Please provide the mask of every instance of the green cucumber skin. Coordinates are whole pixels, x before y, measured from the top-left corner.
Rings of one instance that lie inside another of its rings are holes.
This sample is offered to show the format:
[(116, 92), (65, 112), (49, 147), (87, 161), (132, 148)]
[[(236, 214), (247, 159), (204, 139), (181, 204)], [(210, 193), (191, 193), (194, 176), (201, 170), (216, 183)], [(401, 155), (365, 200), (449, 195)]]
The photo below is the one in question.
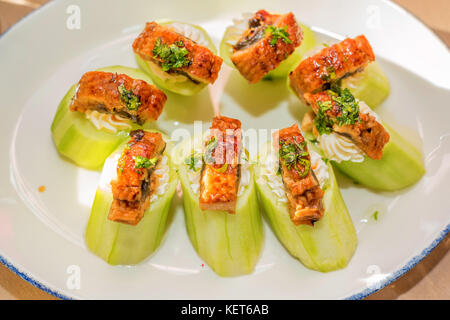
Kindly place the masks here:
[(85, 235), (86, 242), (89, 250), (111, 265), (132, 265), (137, 264), (153, 253), (159, 246), (167, 228), (167, 220), (172, 200), (175, 193), (178, 180), (176, 174), (170, 163), (169, 186), (165, 194), (152, 203), (142, 219), (136, 226), (129, 225), (108, 220), (108, 215), (113, 198), (112, 193), (98, 189), (96, 193)]
[(253, 176), (247, 190), (238, 198), (235, 215), (219, 211), (202, 211), (199, 206), (198, 197), (192, 192), (186, 170), (182, 165), (178, 171), (183, 192), (186, 227), (191, 243), (199, 255), (219, 276), (228, 277), (243, 275), (252, 273), (259, 258), (261, 252), (263, 240), (263, 229)]
[(387, 77), (377, 62), (375, 61), (367, 66), (362, 72), (353, 77), (349, 77), (342, 80), (342, 88), (349, 88), (354, 96), (361, 101), (364, 101), (367, 105), (373, 109), (379, 106), (390, 94), (390, 84)]
[[(71, 101), (75, 93), (77, 85), (73, 85), (61, 101), (52, 122), (51, 128), (52, 138), (59, 153), (79, 166), (87, 169), (96, 170), (100, 170), (105, 160), (127, 137), (130, 130), (137, 129), (142, 127), (132, 123), (132, 128), (128, 130), (122, 130), (115, 133), (111, 133), (101, 130), (96, 129), (94, 125), (80, 112), (73, 112), (69, 109)], [(97, 71), (113, 72), (126, 74), (136, 79), (141, 79), (152, 84), (151, 79), (138, 69), (119, 66), (112, 66), (99, 69)]]
[(360, 184), (375, 190), (386, 191), (396, 191), (410, 186), (414, 184), (422, 178), (426, 171), (424, 166), (423, 159), (421, 152), (390, 127), (385, 124), (383, 124), (390, 134), (390, 140), (384, 148), (382, 160), (375, 160), (365, 157), (364, 161), (359, 163), (348, 161), (337, 162), (331, 161), (334, 166), (351, 179)]
[[(328, 164), (329, 177), (329, 181), (324, 191), (325, 192), (323, 200), (325, 210), (323, 218), (315, 223), (313, 227), (305, 225), (295, 226), (291, 221), (287, 204), (279, 203), (271, 190), (266, 183), (257, 181), (257, 189), (263, 207), (272, 229), (280, 241), (291, 255), (298, 259), (305, 266), (316, 271), (327, 272), (345, 268), (353, 255), (357, 245), (357, 235), (352, 221), (340, 192), (332, 167)], [(257, 177), (260, 173), (259, 166), (255, 172)]]
[[(313, 32), (311, 29), (304, 25), (299, 23), (299, 25), (303, 32), (303, 39), (301, 44), (286, 60), (282, 61), (280, 65), (276, 68), (268, 73), (263, 79), (267, 80), (274, 79), (284, 78), (288, 76), (289, 72), (293, 70), (303, 58), (305, 54), (316, 46), (317, 42)], [(231, 54), (230, 49), (230, 45), (226, 43), (226, 33), (225, 33), (220, 45), (220, 55), (225, 63), (234, 69), (234, 65), (230, 58)]]

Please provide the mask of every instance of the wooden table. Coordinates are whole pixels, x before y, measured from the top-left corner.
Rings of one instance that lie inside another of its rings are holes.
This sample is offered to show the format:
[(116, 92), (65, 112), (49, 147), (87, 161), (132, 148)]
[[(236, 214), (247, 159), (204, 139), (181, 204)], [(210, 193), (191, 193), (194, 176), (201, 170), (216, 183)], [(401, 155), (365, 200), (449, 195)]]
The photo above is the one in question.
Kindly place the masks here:
[[(433, 251), (414, 268), (392, 284), (367, 298), (368, 299), (450, 299), (450, 239), (448, 235)], [(450, 46), (450, 0), (394, 0), (412, 13), (430, 27)], [(55, 299), (54, 297), (29, 284), (4, 266), (0, 264), (0, 299)], [(0, 0), (0, 33), (15, 22), (48, 0)]]

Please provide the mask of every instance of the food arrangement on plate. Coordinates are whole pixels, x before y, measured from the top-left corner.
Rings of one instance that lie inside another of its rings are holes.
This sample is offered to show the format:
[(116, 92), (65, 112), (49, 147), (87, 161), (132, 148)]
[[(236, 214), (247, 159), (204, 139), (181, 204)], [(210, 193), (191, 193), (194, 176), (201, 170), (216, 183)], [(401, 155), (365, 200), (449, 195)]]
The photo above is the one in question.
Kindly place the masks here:
[[(421, 151), (385, 123), (374, 110), (389, 96), (389, 81), (378, 64), (369, 41), (362, 35), (344, 40), (331, 46), (318, 44), (311, 30), (296, 20), (293, 13), (275, 14), (260, 10), (253, 14), (246, 14), (226, 29), (220, 47), (220, 58), (206, 30), (192, 24), (170, 20), (149, 21), (131, 46), (140, 70), (117, 65), (84, 73), (78, 83), (70, 88), (57, 109), (51, 128), (54, 143), (59, 153), (79, 167), (102, 171), (87, 225), (85, 237), (88, 248), (107, 263), (114, 265), (134, 265), (147, 258), (158, 248), (167, 228), (169, 210), (179, 183), (181, 187), (187, 234), (198, 255), (220, 276), (237, 276), (253, 272), (263, 249), (263, 211), (276, 236), (290, 254), (310, 269), (326, 272), (346, 267), (357, 247), (357, 235), (334, 173), (338, 170), (362, 186), (376, 190), (393, 191), (408, 187), (419, 181), (425, 172)], [(278, 128), (269, 141), (261, 147), (256, 158), (251, 160), (243, 142), (241, 121), (216, 113), (209, 130), (173, 146), (168, 134), (153, 129), (168, 99), (163, 90), (186, 96), (195, 95), (217, 80), (223, 61), (233, 67), (251, 84), (263, 81), (286, 81), (289, 88), (299, 99), (297, 108), (309, 108), (298, 124), (286, 123), (286, 128)]]

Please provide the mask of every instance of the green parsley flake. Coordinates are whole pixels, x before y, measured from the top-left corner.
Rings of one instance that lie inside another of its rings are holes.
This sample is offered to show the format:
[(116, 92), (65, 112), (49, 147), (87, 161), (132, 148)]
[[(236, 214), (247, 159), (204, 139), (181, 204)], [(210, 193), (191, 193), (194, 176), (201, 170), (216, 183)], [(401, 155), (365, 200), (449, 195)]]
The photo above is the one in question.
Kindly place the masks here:
[(161, 38), (158, 38), (153, 49), (153, 57), (163, 60), (161, 67), (163, 71), (167, 72), (167, 71), (184, 67), (188, 66), (192, 63), (187, 56), (189, 52), (184, 46), (183, 40), (178, 41), (171, 45), (163, 44)]
[(193, 150), (191, 154), (191, 155), (185, 159), (185, 163), (189, 168), (190, 170), (197, 171), (200, 169), (201, 160), (201, 156), (196, 153)]
[(317, 129), (320, 135), (325, 134), (331, 134), (333, 125), (336, 124), (339, 126), (347, 125), (351, 125), (361, 121), (359, 113), (360, 109), (358, 103), (348, 88), (342, 90), (337, 86), (332, 86), (332, 89), (326, 90), (332, 101), (334, 101), (339, 108), (339, 114), (336, 118), (337, 122), (325, 113), (333, 107), (333, 106), (331, 101), (319, 101), (318, 104), (319, 108), (318, 113), (314, 121)]
[(272, 38), (270, 44), (271, 46), (275, 46), (279, 39), (281, 39), (287, 44), (292, 44), (292, 42), (289, 38), (289, 34), (287, 31), (287, 26), (281, 27), (283, 28), (278, 28), (274, 26), (268, 26), (265, 30), (265, 34), (267, 35), (268, 34), (272, 36)]
[[(279, 150), (279, 156), (283, 164), (289, 169), (294, 168), (301, 177), (306, 177), (310, 169), (311, 164), (309, 160), (305, 158), (310, 154), (306, 150), (306, 141), (300, 142), (302, 143), (282, 141), (281, 146)], [(301, 171), (297, 165), (301, 165), (303, 168)]]
[(156, 165), (157, 161), (158, 161), (157, 157), (155, 157), (151, 159), (149, 159), (145, 157), (139, 156), (138, 156), (133, 157), (133, 158), (135, 162), (135, 168), (139, 169), (144, 168), (148, 168), (152, 166)]
[(122, 84), (118, 86), (118, 90), (121, 96), (121, 99), (126, 105), (129, 110), (138, 110), (138, 109), (141, 104), (139, 96), (135, 95), (131, 90), (127, 90), (124, 86), (123, 84)]
[(374, 220), (377, 221), (378, 221), (378, 216), (379, 212), (377, 211), (375, 211), (372, 216), (373, 216)]

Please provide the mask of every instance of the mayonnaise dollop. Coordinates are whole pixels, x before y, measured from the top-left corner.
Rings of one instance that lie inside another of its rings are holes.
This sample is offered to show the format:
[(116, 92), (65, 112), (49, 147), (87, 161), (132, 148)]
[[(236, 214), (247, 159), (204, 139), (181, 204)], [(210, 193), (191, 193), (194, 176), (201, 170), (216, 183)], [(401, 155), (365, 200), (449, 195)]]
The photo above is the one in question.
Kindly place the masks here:
[[(156, 190), (152, 190), (150, 200), (151, 203), (155, 201), (163, 195), (165, 194), (168, 189), (169, 185), (169, 172), (168, 157), (164, 154), (158, 162), (152, 174), (157, 179), (156, 186)], [(105, 162), (102, 173), (100, 177), (98, 188), (105, 192), (112, 193), (111, 181), (116, 180), (117, 178), (117, 167), (119, 159), (120, 159), (121, 153), (116, 153), (114, 157), (108, 158)]]
[(87, 110), (85, 113), (86, 118), (99, 130), (103, 129), (104, 130), (110, 132), (115, 133), (120, 130), (126, 129), (130, 129), (132, 126), (129, 124), (129, 120), (119, 116), (107, 113), (101, 113), (95, 110)]
[[(267, 156), (261, 165), (261, 177), (258, 178), (258, 183), (267, 184), (271, 190), (276, 196), (279, 203), (287, 203), (288, 201), (286, 194), (286, 190), (281, 176), (278, 172), (279, 165), (278, 160), (276, 153), (272, 150)], [(320, 184), (322, 189), (329, 180), (329, 174), (328, 167), (319, 154), (313, 150), (309, 150), (310, 157), (311, 163), (311, 167)]]

